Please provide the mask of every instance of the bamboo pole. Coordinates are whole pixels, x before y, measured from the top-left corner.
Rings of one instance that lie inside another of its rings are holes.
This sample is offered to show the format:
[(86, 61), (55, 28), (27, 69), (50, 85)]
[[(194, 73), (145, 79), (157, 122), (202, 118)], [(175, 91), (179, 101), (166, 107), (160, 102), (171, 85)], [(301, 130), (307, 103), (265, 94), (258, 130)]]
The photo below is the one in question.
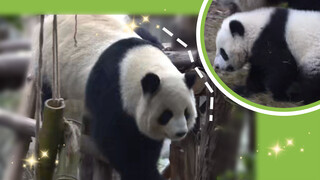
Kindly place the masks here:
[[(80, 156), (79, 152), (69, 152), (70, 150), (66, 148), (66, 144), (62, 146), (59, 152), (59, 158), (58, 165), (54, 179), (59, 180), (77, 180), (79, 163), (80, 163)], [(72, 143), (70, 142), (64, 142), (67, 143)]]
[(38, 175), (37, 179), (42, 180), (51, 180), (53, 176), (55, 165), (56, 158), (58, 151), (59, 145), (61, 145), (64, 129), (64, 123), (63, 116), (65, 105), (63, 100), (59, 100), (60, 104), (56, 107), (56, 101), (51, 99), (46, 101), (44, 111), (44, 121), (41, 129), (39, 133), (39, 147), (40, 153), (46, 152), (49, 157), (41, 157), (39, 161), (38, 168)]
[(64, 143), (61, 147), (59, 151), (59, 159), (58, 164), (54, 178), (56, 180), (76, 180), (78, 179), (78, 175), (80, 163), (79, 140), (81, 133), (81, 126), (78, 122), (72, 121), (65, 119), (64, 126), (65, 126), (64, 131), (64, 137), (63, 139)]

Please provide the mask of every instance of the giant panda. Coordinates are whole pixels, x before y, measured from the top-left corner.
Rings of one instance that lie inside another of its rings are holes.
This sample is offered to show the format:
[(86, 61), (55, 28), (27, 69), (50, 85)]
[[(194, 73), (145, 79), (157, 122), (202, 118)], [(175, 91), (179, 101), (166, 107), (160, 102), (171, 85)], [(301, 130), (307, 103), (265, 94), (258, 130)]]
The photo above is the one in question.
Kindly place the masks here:
[[(193, 126), (197, 115), (192, 87), (195, 82), (196, 73), (192, 72), (184, 74), (180, 73), (170, 60), (154, 43), (140, 38), (136, 33), (129, 31), (123, 18), (118, 16), (98, 15), (78, 15), (77, 40), (77, 47), (74, 46), (74, 16), (58, 16), (59, 56), (61, 92), (62, 97), (66, 99), (79, 99), (85, 101), (85, 117), (90, 119), (91, 132), (92, 138), (103, 155), (108, 159), (110, 163), (120, 174), (122, 180), (164, 180), (157, 169), (157, 163), (164, 138), (179, 140), (185, 137), (187, 133)], [(43, 72), (45, 80), (48, 84), (52, 83), (52, 24), (52, 18), (48, 17), (45, 21), (43, 56)]]
[(216, 57), (214, 61), (215, 68), (226, 71), (234, 71), (240, 69), (247, 63), (251, 65), (245, 87), (234, 88), (240, 95), (249, 96), (255, 93), (262, 92), (270, 90), (275, 100), (288, 101), (295, 101), (302, 100), (307, 104), (319, 100), (320, 96), (320, 12), (293, 10), (278, 8), (264, 8), (248, 12), (237, 13), (225, 19), (222, 24), (216, 39)]
[(318, 0), (217, 0), (218, 3), (224, 6), (229, 8), (233, 12), (244, 11), (248, 11), (259, 8), (269, 6), (273, 6), (278, 5), (282, 3), (288, 3), (288, 6), (291, 8), (303, 10), (320, 10), (320, 1)]

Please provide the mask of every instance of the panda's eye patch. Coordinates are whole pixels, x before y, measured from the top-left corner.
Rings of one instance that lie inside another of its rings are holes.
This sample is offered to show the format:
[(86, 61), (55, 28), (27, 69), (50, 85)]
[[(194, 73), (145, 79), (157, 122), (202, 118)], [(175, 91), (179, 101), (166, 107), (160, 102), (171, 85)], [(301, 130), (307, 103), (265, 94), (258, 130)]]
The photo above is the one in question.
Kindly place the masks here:
[(162, 116), (160, 116), (158, 121), (160, 125), (166, 125), (170, 120), (173, 116), (173, 114), (170, 110), (166, 110), (160, 115)]
[(220, 48), (220, 54), (223, 58), (225, 61), (229, 60), (228, 56), (223, 48)]
[(186, 108), (184, 114), (186, 119), (187, 121), (190, 117), (190, 115), (187, 109)]

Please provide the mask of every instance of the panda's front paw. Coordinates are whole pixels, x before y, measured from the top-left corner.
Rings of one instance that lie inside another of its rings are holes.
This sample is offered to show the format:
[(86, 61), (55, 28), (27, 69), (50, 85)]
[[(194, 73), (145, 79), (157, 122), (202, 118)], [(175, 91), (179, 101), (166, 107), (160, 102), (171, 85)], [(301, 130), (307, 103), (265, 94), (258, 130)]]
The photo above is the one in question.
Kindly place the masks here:
[(248, 97), (252, 95), (252, 93), (250, 92), (246, 86), (237, 86), (234, 88), (234, 92), (243, 97)]

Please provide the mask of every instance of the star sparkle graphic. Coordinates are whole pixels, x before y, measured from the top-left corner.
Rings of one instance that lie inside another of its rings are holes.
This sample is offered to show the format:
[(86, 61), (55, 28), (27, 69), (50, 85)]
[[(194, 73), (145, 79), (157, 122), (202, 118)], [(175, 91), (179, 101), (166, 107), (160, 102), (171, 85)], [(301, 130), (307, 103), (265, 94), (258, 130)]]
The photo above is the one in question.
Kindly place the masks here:
[(150, 22), (149, 17), (150, 16), (142, 16), (142, 23), (146, 23)]
[(48, 155), (48, 151), (41, 151), (41, 158), (48, 158), (49, 156)]
[(287, 139), (287, 146), (293, 146), (293, 139)]
[(278, 145), (280, 144), (278, 144), (276, 145), (275, 146), (271, 148), (274, 152), (276, 156), (282, 151), (284, 150)]
[(31, 167), (32, 167), (38, 163), (39, 162), (35, 159), (34, 155), (30, 156), (29, 158), (25, 160), (27, 164)]

